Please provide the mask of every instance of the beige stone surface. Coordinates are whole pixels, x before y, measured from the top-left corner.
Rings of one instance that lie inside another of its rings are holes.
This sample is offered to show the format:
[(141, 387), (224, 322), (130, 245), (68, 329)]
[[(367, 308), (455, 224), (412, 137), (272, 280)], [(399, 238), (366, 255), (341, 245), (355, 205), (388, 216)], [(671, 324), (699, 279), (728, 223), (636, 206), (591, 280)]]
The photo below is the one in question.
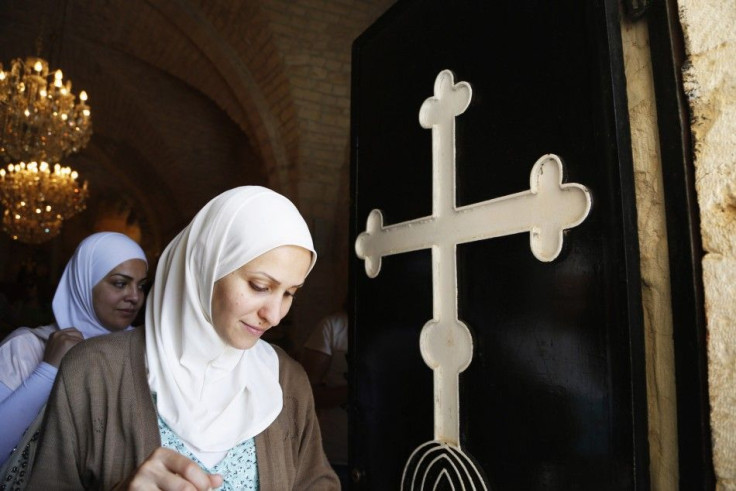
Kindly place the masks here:
[(673, 345), (668, 252), (658, 134), (647, 24), (643, 22), (631, 22), (624, 20), (621, 27), (628, 100), (636, 195), (645, 336), (651, 488), (655, 490), (677, 490), (678, 474), (676, 395), (674, 373), (674, 349)]
[(714, 466), (718, 490), (736, 490), (736, 65), (736, 3), (729, 1), (680, 0), (679, 4), (688, 62), (684, 72), (685, 89), (689, 99), (695, 153), (696, 187), (701, 216), (701, 228), (705, 255), (703, 261), (703, 277), (708, 337), (709, 383)]
[(736, 489), (736, 418), (734, 413), (736, 406), (736, 331), (735, 327), (736, 311), (736, 258), (728, 258), (715, 254), (708, 254), (703, 261), (703, 278), (707, 286), (706, 305), (708, 322), (709, 344), (708, 348), (709, 368), (709, 385), (711, 400), (711, 418), (715, 468), (723, 489)]

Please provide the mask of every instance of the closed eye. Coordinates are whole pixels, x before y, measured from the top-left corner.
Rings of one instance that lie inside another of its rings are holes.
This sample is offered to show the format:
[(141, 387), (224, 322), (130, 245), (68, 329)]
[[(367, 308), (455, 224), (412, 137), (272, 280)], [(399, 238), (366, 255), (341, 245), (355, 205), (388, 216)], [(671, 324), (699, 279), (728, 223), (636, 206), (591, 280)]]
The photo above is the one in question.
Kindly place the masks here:
[(254, 291), (259, 292), (264, 292), (268, 291), (268, 287), (258, 285), (258, 284), (251, 282), (249, 282), (249, 285)]

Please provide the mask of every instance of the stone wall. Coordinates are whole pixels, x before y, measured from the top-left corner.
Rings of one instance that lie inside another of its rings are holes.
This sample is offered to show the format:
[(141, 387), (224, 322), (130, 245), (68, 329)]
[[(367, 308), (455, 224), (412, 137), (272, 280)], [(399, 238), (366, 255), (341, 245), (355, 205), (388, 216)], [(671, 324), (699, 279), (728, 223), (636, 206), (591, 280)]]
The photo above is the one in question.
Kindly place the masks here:
[(699, 0), (679, 0), (680, 20), (683, 28), (688, 62), (684, 74), (685, 90), (688, 97), (692, 118), (691, 124), (694, 142), (696, 187), (698, 198), (704, 256), (702, 264), (708, 339), (709, 384), (714, 467), (719, 490), (736, 490), (736, 61), (736, 4), (729, 0), (707, 2)]
[(348, 234), (349, 199), (350, 95), (352, 42), (392, 4), (392, 0), (367, 1), (351, 0), (329, 2), (310, 0), (266, 0), (261, 3), (262, 14), (267, 18), (279, 59), (288, 80), (288, 86), (280, 88), (294, 105), (293, 121), (284, 125), (282, 130), (291, 158), (288, 181), (295, 186), (294, 193), (300, 209), (308, 219), (320, 258), (294, 312), (294, 322), (298, 324), (293, 332), (295, 346), (301, 346), (319, 318), (339, 308), (346, 293), (347, 280)]

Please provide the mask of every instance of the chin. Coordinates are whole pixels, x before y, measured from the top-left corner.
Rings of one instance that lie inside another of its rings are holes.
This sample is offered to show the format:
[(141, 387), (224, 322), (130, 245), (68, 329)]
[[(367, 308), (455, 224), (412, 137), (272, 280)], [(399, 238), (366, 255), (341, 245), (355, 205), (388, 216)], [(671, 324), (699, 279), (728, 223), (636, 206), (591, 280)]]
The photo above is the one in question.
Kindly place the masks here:
[(256, 339), (255, 341), (254, 341), (243, 343), (242, 347), (239, 349), (243, 350), (247, 350), (250, 349), (254, 347), (257, 341)]
[(121, 325), (105, 326), (106, 329), (111, 332), (116, 332), (125, 330), (130, 324), (124, 324), (126, 325)]
[(253, 347), (259, 339), (234, 339), (236, 340), (231, 340), (227, 344), (236, 349), (241, 350), (247, 350)]

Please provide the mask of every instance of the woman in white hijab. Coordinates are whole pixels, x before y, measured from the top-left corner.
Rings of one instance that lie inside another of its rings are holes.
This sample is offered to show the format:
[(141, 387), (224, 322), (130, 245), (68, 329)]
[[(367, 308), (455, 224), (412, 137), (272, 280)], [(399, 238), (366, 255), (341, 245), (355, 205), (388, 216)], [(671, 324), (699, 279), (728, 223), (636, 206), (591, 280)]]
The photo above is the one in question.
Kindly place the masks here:
[(89, 342), (65, 360), (50, 402), (48, 419), (31, 482), (33, 487), (92, 488), (140, 488), (251, 489), (274, 490), (301, 489), (339, 489), (339, 483), (324, 454), (309, 382), (301, 366), (280, 349), (259, 338), (287, 314), (294, 297), (315, 263), (316, 255), (306, 223), (290, 200), (264, 187), (249, 186), (232, 189), (211, 200), (163, 251), (146, 307), (146, 329)]
[[(139, 245), (122, 233), (102, 232), (89, 236), (80, 243), (66, 266), (52, 302), (55, 323), (33, 328), (21, 327), (10, 333), (0, 346), (0, 419), (2, 426), (0, 433), (0, 463), (12, 461), (12, 467), (26, 469), (32, 457), (31, 445), (38, 427), (61, 360), (69, 349), (83, 340), (116, 331), (128, 329), (143, 305), (147, 271), (146, 257)], [(17, 471), (8, 470), (0, 474), (3, 479), (16, 479), (15, 484), (20, 487), (23, 478)], [(26, 439), (20, 440), (27, 427)], [(11, 452), (16, 446), (17, 450), (11, 459)]]

